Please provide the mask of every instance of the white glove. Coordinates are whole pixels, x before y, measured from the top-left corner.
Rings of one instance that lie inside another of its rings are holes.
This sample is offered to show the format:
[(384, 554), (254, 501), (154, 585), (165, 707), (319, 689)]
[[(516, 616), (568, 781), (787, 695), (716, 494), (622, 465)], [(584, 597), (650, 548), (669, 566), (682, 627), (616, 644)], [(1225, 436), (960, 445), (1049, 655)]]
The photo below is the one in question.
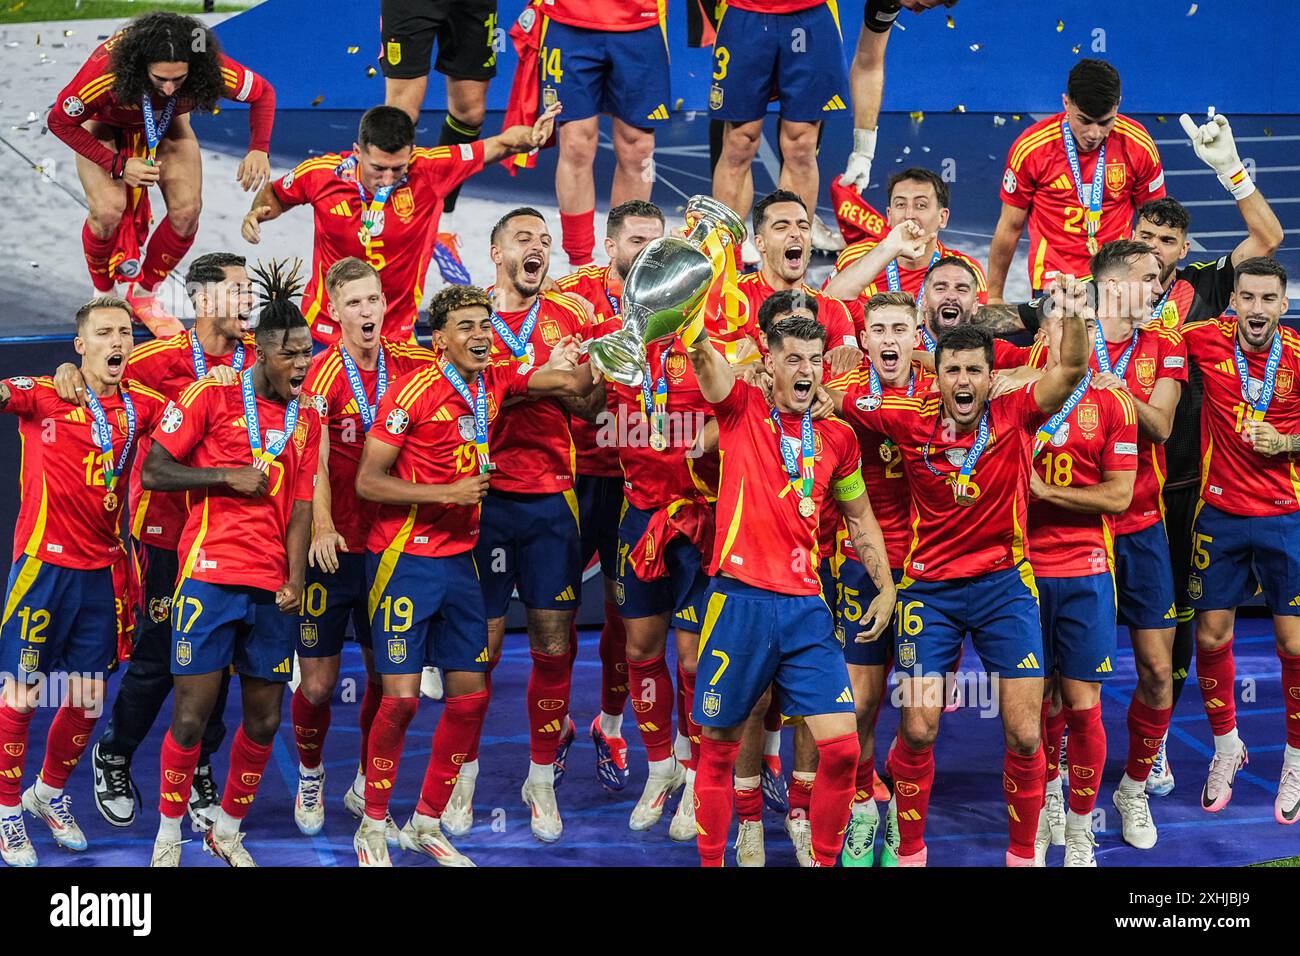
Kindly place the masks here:
[(854, 129), (854, 148), (848, 160), (844, 174), (839, 179), (840, 184), (846, 186), (856, 186), (860, 192), (868, 187), (870, 178), (871, 166), (874, 157), (877, 135), (877, 129)]
[(1230, 125), (1226, 117), (1215, 113), (1212, 107), (1207, 114), (1207, 122), (1199, 127), (1186, 112), (1180, 116), (1180, 124), (1192, 143), (1196, 155), (1216, 172), (1220, 181), (1229, 192), (1240, 201), (1256, 189), (1239, 157)]

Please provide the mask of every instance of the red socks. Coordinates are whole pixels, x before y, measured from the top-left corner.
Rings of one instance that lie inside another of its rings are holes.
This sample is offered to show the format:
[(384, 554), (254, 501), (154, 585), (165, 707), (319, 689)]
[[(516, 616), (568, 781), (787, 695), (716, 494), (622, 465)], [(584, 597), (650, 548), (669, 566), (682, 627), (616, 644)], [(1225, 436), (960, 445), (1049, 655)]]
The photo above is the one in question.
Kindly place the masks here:
[(139, 284), (142, 289), (151, 290), (157, 289), (168, 275), (188, 252), (194, 242), (196, 233), (187, 237), (183, 237), (176, 233), (168, 218), (164, 217), (155, 229), (149, 241), (139, 280)]
[(414, 717), (418, 707), (418, 698), (386, 697), (382, 699), (371, 730), (365, 773), (366, 778), (365, 811), (369, 819), (381, 821), (385, 819), (398, 770), (406, 731)]
[(816, 779), (811, 791), (811, 839), (814, 862), (822, 866), (833, 866), (842, 848), (844, 836), (849, 821), (855, 785), (855, 771), (861, 750), (856, 731), (847, 734), (817, 742), (819, 761)]
[(272, 752), (272, 744), (258, 744), (248, 738), (242, 723), (236, 733), (230, 752), (230, 765), (221, 802), (222, 811), (231, 818), (243, 820), (248, 814)]
[(697, 844), (702, 867), (722, 867), (732, 812), (733, 786), (733, 771), (740, 747), (740, 741), (725, 742), (703, 738), (696, 770), (695, 792), (697, 831)]
[(165, 735), (160, 752), (160, 814), (170, 819), (180, 818), (185, 814), (192, 788), (193, 774), (199, 758), (201, 747), (200, 742), (189, 748), (182, 748), (175, 741), (169, 729)]
[(575, 620), (571, 625), (568, 657), (570, 676), (572, 673), (573, 667), (576, 662), (579, 651), (579, 635)]
[(599, 639), (599, 655), (601, 663), (601, 711), (614, 716), (623, 713), (629, 694), (629, 672), (626, 657), (626, 632), (616, 604), (605, 601), (605, 623)]
[(40, 776), (46, 785), (60, 790), (64, 787), (71, 772), (83, 755), (97, 719), (81, 709), (65, 705), (59, 708), (48, 731), (44, 761)]
[(1198, 649), (1196, 661), (1197, 675), (1206, 713), (1213, 733), (1217, 736), (1225, 735), (1235, 729), (1235, 665), (1232, 649), (1232, 638), (1215, 650)]
[(530, 732), (530, 758), (534, 764), (544, 765), (553, 763), (568, 712), (571, 678), (569, 654), (551, 655), (534, 650), (531, 653), (533, 663), (527, 687), (527, 702)]
[(855, 785), (854, 802), (866, 802), (873, 799), (874, 789), (874, 759), (869, 759), (858, 764), (855, 773)]
[(894, 789), (900, 838), (899, 855), (911, 855), (925, 848), (924, 831), (929, 799), (933, 785), (935, 765), (932, 747), (914, 751), (900, 737), (892, 749), (889, 762), (894, 778)]
[(360, 747), (360, 762), (363, 772), (366, 761), (370, 732), (382, 699), (382, 684), (371, 683), (367, 680), (359, 711)]
[(578, 267), (592, 263), (595, 244), (594, 209), (585, 212), (574, 214), (560, 213), (562, 236), (562, 247), (568, 256), (571, 266)]
[(1043, 700), (1043, 745), (1046, 757), (1046, 779), (1050, 781), (1059, 778), (1059, 767), (1060, 749), (1067, 720), (1064, 706), (1055, 716), (1050, 713), (1051, 700)]
[(1173, 708), (1155, 709), (1141, 701), (1135, 694), (1131, 701), (1127, 717), (1129, 744), (1125, 773), (1129, 778), (1137, 782), (1144, 782), (1149, 776), (1160, 745), (1170, 725)]
[[(1013, 855), (1032, 860), (1039, 815), (1044, 802), (1046, 768), (1044, 751), (1041, 744), (1032, 755), (1020, 755), (1007, 748), (1004, 759), (1004, 789), (1009, 815), (1009, 850)], [(1073, 741), (1071, 741), (1071, 763), (1073, 763)], [(900, 830), (902, 821), (900, 804)]]
[(1102, 777), (1107, 751), (1106, 733), (1102, 722), (1101, 709), (1099, 705), (1083, 710), (1063, 709), (1070, 732), (1068, 756), (1070, 789), (1068, 801), (1070, 810), (1076, 814), (1091, 815), (1097, 799), (1097, 789)]
[(1281, 664), (1281, 674), (1285, 711), (1287, 719), (1286, 726), (1286, 734), (1287, 744), (1294, 748), (1300, 748), (1300, 655), (1287, 655), (1278, 651)]
[(811, 819), (811, 812), (812, 794), (814, 781), (805, 781), (791, 776), (788, 785), (788, 815), (794, 818)]
[[(751, 822), (761, 820), (763, 806), (762, 793), (760, 788), (737, 789), (734, 792), (735, 811), (741, 822)], [(697, 790), (698, 786), (698, 771), (697, 773)]]
[(21, 785), (27, 747), (29, 728), (34, 712), (21, 713), (0, 702), (0, 804), (11, 807), (19, 805), (21, 798)]
[(678, 687), (679, 729), (690, 741), (692, 763), (697, 765), (700, 758), (701, 738), (702, 733), (701, 726), (695, 722), (692, 716), (695, 694), (696, 673), (686, 673), (679, 659), (677, 667)]
[[(489, 659), (487, 669), (485, 676), (486, 686), (486, 693), (490, 703), (492, 688), (492, 672), (499, 663), (501, 658), (499, 651), (496, 656)], [(478, 758), (479, 742), (480, 738), (476, 737), (473, 742), (464, 762), (469, 763), (475, 762)]]
[(628, 673), (628, 686), (636, 689), (632, 699), (632, 708), (645, 744), (648, 760), (666, 760), (673, 754), (672, 713), (674, 697), (671, 677), (663, 653), (651, 660), (626, 662)]
[[(303, 693), (300, 685), (291, 698), (291, 718), (301, 765), (308, 769), (315, 769), (321, 766), (323, 744), (330, 725), (331, 715), (330, 703), (314, 704)], [(371, 695), (371, 686), (368, 681), (362, 703), (362, 720), (366, 721), (366, 702)], [(362, 752), (364, 758), (364, 742), (369, 730), (367, 725), (362, 732), (363, 745)], [(373, 721), (373, 711), (369, 715), (369, 721)]]
[(459, 767), (464, 763), (471, 748), (477, 745), (488, 704), (488, 693), (484, 691), (445, 699), (443, 713), (434, 735), (431, 754), (416, 811), (427, 816), (440, 817), (448, 801), (459, 773)]
[(83, 250), (89, 273), (96, 291), (103, 293), (113, 292), (114, 281), (110, 271), (111, 258), (116, 246), (116, 231), (106, 239), (100, 239), (91, 232), (88, 221), (83, 224), (82, 236)]

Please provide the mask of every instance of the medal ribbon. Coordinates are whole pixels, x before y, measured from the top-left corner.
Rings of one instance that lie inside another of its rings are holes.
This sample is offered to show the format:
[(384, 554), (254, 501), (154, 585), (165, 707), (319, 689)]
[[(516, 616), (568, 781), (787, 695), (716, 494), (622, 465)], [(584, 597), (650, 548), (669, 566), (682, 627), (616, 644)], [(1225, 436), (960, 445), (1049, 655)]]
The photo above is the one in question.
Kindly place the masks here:
[(1039, 428), (1036, 435), (1033, 455), (1036, 456), (1043, 446), (1050, 442), (1062, 423), (1066, 420), (1086, 392), (1092, 379), (1092, 371), (1088, 370), (1080, 383), (1070, 395), (1064, 405)]
[[(990, 437), (990, 410), (987, 402), (979, 422), (976, 437), (970, 449), (966, 454), (957, 476), (954, 493), (960, 497), (967, 497), (966, 490), (976, 464), (983, 453)], [(942, 416), (936, 415), (935, 423), (930, 438), (922, 449), (924, 463), (932, 474), (941, 478), (947, 477), (932, 465), (930, 458), (934, 439)]]
[(1275, 332), (1267, 360), (1261, 392), (1258, 399), (1252, 402), (1249, 396), (1249, 372), (1246, 360), (1238, 342), (1234, 339), (1234, 359), (1238, 374), (1243, 400), (1251, 406), (1250, 418), (1255, 421), (1263, 421), (1270, 405), (1274, 393), (1276, 376), (1282, 354), (1282, 338), (1280, 332)]
[(367, 200), (365, 190), (357, 173), (358, 157), (354, 155), (344, 160), (335, 170), (336, 175), (346, 178), (350, 175), (357, 188), (362, 205), (362, 226), (360, 237), (363, 244), (370, 246), (370, 229), (377, 221), (392, 191), (406, 184), (408, 179), (407, 174), (391, 185), (379, 187), (371, 199)]
[(472, 396), (467, 385), (459, 372), (449, 361), (443, 367), (443, 371), (448, 381), (467, 404), (474, 415), (475, 427), (475, 442), (480, 474), (490, 471), (490, 460), (488, 440), (487, 389), (483, 373), (479, 373), (476, 382), (477, 393)]
[(1177, 280), (1176, 278), (1164, 292), (1153, 308), (1151, 315), (1152, 320), (1160, 321), (1165, 306), (1173, 287)]
[(1085, 193), (1076, 144), (1067, 118), (1062, 117), (1062, 139), (1080, 204), (1086, 207), (1086, 224), (1089, 240), (1094, 242), (1100, 224), (1105, 170), (1105, 143), (1100, 147), (1092, 181), (1090, 194)]
[[(869, 376), (869, 389), (872, 396), (878, 397), (882, 396), (882, 390), (880, 380), (874, 365), (868, 364)], [(913, 371), (909, 377), (907, 388), (907, 397), (913, 397), (915, 385), (915, 375)], [(881, 447), (892, 449), (895, 445), (890, 439), (884, 439), (881, 443)]]
[[(643, 417), (651, 423), (651, 433), (663, 435), (665, 428), (667, 395), (666, 360), (670, 350), (666, 348), (661, 352), (659, 366), (659, 376), (654, 385), (652, 398), (649, 370), (642, 377), (642, 405)], [(653, 419), (650, 415), (653, 407)]]
[(253, 389), (250, 371), (241, 374), (241, 390), (248, 437), (254, 460), (253, 466), (269, 474), (270, 466), (283, 450), (296, 427), (298, 415), (298, 399), (294, 398), (286, 405), (284, 428), (279, 439), (263, 448), (255, 394)]
[(504, 320), (493, 310), (490, 316), (493, 327), (503, 342), (510, 350), (514, 358), (519, 361), (525, 361), (527, 353), (527, 346), (539, 315), (542, 299), (540, 294), (527, 314), (517, 337), (510, 329)]
[[(888, 290), (892, 292), (901, 290), (901, 283), (899, 270), (896, 259), (890, 261), (886, 267)], [(926, 269), (916, 296), (916, 302), (919, 307), (921, 302), (925, 286), (926, 277), (929, 271), (941, 257), (940, 251), (936, 248)]]
[(146, 135), (148, 151), (148, 164), (154, 165), (156, 149), (162, 138), (166, 133), (173, 119), (177, 104), (177, 96), (174, 94), (168, 98), (160, 120), (156, 120), (151, 95), (144, 95), (141, 105)]
[[(813, 493), (815, 460), (813, 428), (810, 409), (803, 414), (801, 422), (801, 435), (802, 469), (793, 452), (784, 438), (783, 427), (778, 410), (774, 407), (770, 413), (776, 432), (784, 466), (790, 485), (804, 498), (811, 498)], [(801, 478), (802, 488), (798, 484)]]
[(388, 382), (385, 353), (381, 344), (378, 350), (375, 405), (369, 404), (358, 367), (344, 346), (340, 344), (340, 356), (348, 381), (362, 420), (363, 431), (368, 433), (373, 424), (377, 406), (384, 396)]
[(133, 402), (129, 394), (125, 389), (121, 389), (120, 393), (127, 421), (127, 437), (123, 448), (114, 465), (112, 457), (112, 432), (102, 405), (96, 395), (88, 388), (86, 393), (88, 406), (94, 422), (92, 434), (103, 454), (103, 465), (106, 493), (112, 493), (125, 464), (131, 453), (135, 438), (137, 417)]
[[(207, 375), (208, 371), (205, 354), (200, 344), (195, 329), (190, 329), (188, 335), (191, 352), (196, 381)], [(232, 356), (231, 368), (237, 373), (243, 370), (245, 359), (245, 349), (242, 341), (236, 347)]]
[(1099, 371), (1105, 373), (1113, 373), (1117, 378), (1123, 379), (1133, 353), (1137, 344), (1140, 330), (1134, 329), (1130, 343), (1112, 368), (1109, 356), (1108, 347), (1103, 335), (1100, 320), (1094, 326), (1094, 349)]

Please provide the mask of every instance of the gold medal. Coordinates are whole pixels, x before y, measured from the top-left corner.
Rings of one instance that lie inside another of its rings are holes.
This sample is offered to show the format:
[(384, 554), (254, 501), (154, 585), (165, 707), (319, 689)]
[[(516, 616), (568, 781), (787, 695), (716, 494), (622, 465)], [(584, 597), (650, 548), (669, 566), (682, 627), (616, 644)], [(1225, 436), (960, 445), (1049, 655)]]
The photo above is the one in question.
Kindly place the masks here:
[(119, 504), (118, 497), (114, 492), (108, 491), (103, 498), (103, 505), (106, 511), (111, 512), (116, 510)]
[(650, 435), (649, 442), (651, 449), (657, 452), (662, 452), (666, 450), (668, 446), (668, 441), (662, 433), (654, 432)]
[(955, 484), (953, 486), (955, 502), (959, 505), (965, 507), (969, 507), (974, 505), (976, 500), (974, 496), (963, 494), (961, 485)]
[(886, 441), (881, 443), (878, 450), (881, 461), (888, 465), (893, 461), (893, 443)]
[(1086, 245), (1088, 251), (1090, 255), (1095, 255), (1099, 249), (1099, 245), (1095, 236), (1089, 235)]
[(811, 517), (815, 511), (815, 505), (813, 499), (809, 497), (804, 497), (800, 499), (798, 509), (800, 515), (805, 518)]

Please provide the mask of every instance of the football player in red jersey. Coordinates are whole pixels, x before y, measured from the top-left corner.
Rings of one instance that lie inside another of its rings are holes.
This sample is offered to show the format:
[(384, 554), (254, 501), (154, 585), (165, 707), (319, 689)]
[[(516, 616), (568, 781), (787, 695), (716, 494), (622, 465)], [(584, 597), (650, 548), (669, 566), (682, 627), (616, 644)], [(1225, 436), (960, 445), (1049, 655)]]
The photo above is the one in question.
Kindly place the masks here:
[[(1033, 568), (1039, 591), (1045, 674), (1043, 717), (1046, 723), (1054, 706), (1069, 729), (1069, 794), (1067, 815), (1059, 775), (1053, 774), (1049, 736), (1048, 780), (1035, 843), (1036, 861), (1044, 865), (1050, 844), (1065, 845), (1065, 867), (1095, 867), (1092, 815), (1106, 758), (1106, 736), (1101, 721), (1101, 685), (1114, 673), (1116, 593), (1111, 529), (1116, 517), (1125, 513), (1132, 499), (1138, 460), (1138, 417), (1133, 398), (1123, 388), (1097, 389), (1090, 371), (1061, 409), (1043, 423), (1036, 434), (1030, 485), (1029, 529), (1033, 539)], [(1041, 333), (1047, 344), (1047, 369), (1059, 363), (1063, 321), (1055, 311), (1042, 322)]]
[[(130, 485), (132, 551), (140, 562), (142, 575), (141, 618), (135, 634), (130, 663), (121, 680), (107, 728), (93, 750), (95, 800), (102, 817), (113, 826), (129, 826), (135, 819), (138, 794), (130, 770), (135, 751), (147, 736), (172, 688), (170, 610), (179, 566), (176, 552), (187, 512), (183, 495), (144, 491), (138, 473), (152, 443), (151, 434), (140, 434), (140, 453), (134, 461)], [(192, 330), (137, 346), (128, 357), (127, 378), (174, 400), (187, 385), (207, 376), (233, 383), (237, 372), (253, 362), (250, 329), (253, 293), (243, 256), (219, 251), (196, 258), (186, 273), (186, 285), (196, 317)], [(225, 738), (224, 705), (229, 683), (226, 679), (204, 734), (188, 808), (195, 832), (209, 829), (220, 803), (210, 760)], [(59, 394), (70, 403), (85, 405), (84, 384), (76, 367), (65, 363), (53, 377)]]
[[(880, 592), (866, 613), (859, 640), (874, 640), (887, 625), (895, 589), (886, 564), (884, 542), (864, 490), (858, 445), (850, 429), (834, 417), (813, 421), (812, 408), (821, 378), (826, 329), (808, 318), (791, 317), (775, 324), (768, 336), (770, 350), (763, 363), (772, 380), (771, 402), (761, 389), (739, 380), (726, 360), (702, 334), (701, 320), (684, 334), (702, 395), (716, 411), (723, 466), (718, 493), (718, 529), (710, 568), (713, 573), (699, 650), (703, 670), (699, 677), (693, 717), (704, 727), (696, 783), (698, 844), (702, 866), (721, 866), (732, 812), (732, 778), (744, 724), (769, 685), (774, 683), (783, 713), (804, 718), (817, 744), (821, 769), (811, 797), (813, 865), (834, 865), (848, 818), (859, 745), (854, 729), (852, 692), (831, 615), (822, 598), (818, 573), (820, 504), (832, 494), (847, 519), (855, 544)], [(765, 520), (752, 520), (755, 507)]]
[(1062, 102), (1064, 111), (1033, 124), (1016, 139), (1010, 150), (1001, 190), (1002, 210), (989, 251), (989, 301), (1001, 302), (1006, 278), (1026, 221), (1030, 228), (1029, 279), (1034, 292), (1046, 288), (1054, 274), (1086, 275), (1088, 260), (1105, 242), (1129, 237), (1133, 212), (1148, 200), (1164, 196), (1164, 172), (1155, 143), (1141, 124), (1117, 112), (1122, 94), (1119, 73), (1105, 61), (1084, 58), (1071, 69)]
[[(305, 836), (319, 833), (324, 824), (324, 743), (330, 724), (330, 701), (338, 682), (341, 650), (350, 618), (368, 677), (360, 708), (360, 754), (358, 772), (343, 801), (357, 818), (365, 811), (364, 769), (368, 735), (383, 692), (373, 661), (365, 563), (366, 536), (379, 508), (356, 497), (356, 471), (365, 437), (375, 420), (375, 407), (394, 381), (434, 361), (434, 352), (408, 342), (387, 340), (380, 333), (386, 305), (378, 273), (367, 262), (351, 257), (337, 261), (326, 275), (330, 319), (341, 329), (342, 339), (314, 357), (304, 389), (315, 397), (327, 427), (321, 438), (318, 476), (313, 496), (313, 532), (297, 646), (301, 680), (291, 699), (291, 717), (300, 759), (298, 791), (293, 818)], [(388, 834), (391, 845), (398, 843), (397, 828), (393, 825)]]
[(1202, 433), (1204, 451), (1201, 496), (1193, 534), (1193, 570), (1187, 587), (1197, 614), (1197, 677), (1214, 738), (1214, 754), (1200, 799), (1203, 810), (1222, 811), (1231, 798), (1235, 775), (1248, 758), (1235, 723), (1234, 616), (1253, 574), (1272, 613), (1286, 716), (1286, 742), (1274, 812), (1278, 824), (1293, 825), (1300, 816), (1300, 583), (1294, 543), (1300, 530), (1300, 480), (1295, 463), (1300, 447), (1300, 336), (1278, 324), (1288, 305), (1286, 273), (1274, 259), (1259, 257), (1238, 263), (1231, 306), (1237, 315), (1184, 327), (1189, 355), (1199, 368), (1204, 382)]
[(895, 784), (893, 801), (900, 829), (899, 866), (925, 866), (924, 823), (934, 776), (933, 746), (943, 706), (942, 674), (953, 666), (966, 630), (970, 631), (986, 670), (997, 679), (1005, 739), (1004, 786), (1010, 820), (1007, 866), (1033, 866), (1036, 824), (1043, 801), (1045, 768), (1040, 731), (1042, 637), (1037, 596), (1025, 540), (1032, 436), (1066, 401), (1086, 372), (1087, 336), (1081, 315), (1067, 315), (1059, 364), (1030, 386), (988, 399), (994, 347), (986, 330), (965, 324), (943, 333), (935, 355), (939, 395), (861, 396), (848, 403), (838, 391), (831, 392), (846, 419), (858, 429), (878, 432), (898, 445), (912, 496), (912, 540), (904, 565), (895, 624), (895, 661), (903, 676), (901, 728), (889, 761)]
[[(843, 866), (868, 867), (874, 864), (874, 846), (880, 820), (873, 796), (875, 729), (893, 649), (887, 640), (862, 644), (847, 638), (855, 631), (876, 589), (849, 540), (846, 528), (841, 527), (836, 536), (836, 591), (838, 618), (845, 637), (844, 651), (854, 697), (860, 751), (856, 774), (856, 790), (841, 860)], [(827, 387), (844, 391), (849, 402), (861, 396), (920, 396), (933, 389), (934, 376), (911, 360), (917, 338), (917, 308), (912, 294), (905, 292), (881, 292), (871, 296), (866, 305), (865, 339), (869, 360), (864, 367), (827, 382)], [(909, 522), (910, 496), (900, 450), (876, 432), (858, 433), (863, 459), (863, 478), (885, 541), (886, 555), (895, 583), (901, 582), (903, 562), (911, 539)], [(897, 823), (888, 819), (881, 863), (885, 866), (897, 865)]]
[[(51, 131), (76, 151), (77, 172), (86, 195), (88, 214), (81, 239), (93, 285), (101, 292), (112, 291), (115, 281), (130, 282), (128, 296), (141, 320), (160, 338), (182, 331), (181, 324), (158, 303), (155, 292), (188, 251), (197, 232), (201, 201), (201, 156), (188, 114), (192, 111), (213, 112), (222, 97), (249, 103), (250, 145), (235, 174), (245, 191), (257, 189), (271, 177), (268, 153), (275, 109), (274, 89), (263, 78), (222, 54), (214, 31), (196, 19), (165, 11), (138, 16), (97, 48), (70, 83), (61, 91), (47, 119)], [(155, 229), (142, 260), (140, 254), (150, 222), (148, 188), (154, 184), (161, 189), (168, 212)]]
[(558, 131), (559, 153), (555, 181), (561, 223), (562, 247), (574, 268), (590, 264), (595, 244), (594, 220), (596, 200), (594, 173), (601, 113), (611, 116), (611, 141), (616, 162), (610, 196), (611, 208), (633, 199), (648, 201), (654, 180), (653, 161), (656, 128), (669, 122), (671, 103), (666, 7), (658, 0), (537, 0), (531, 6), (543, 16), (539, 64), (541, 102), (545, 107), (557, 101), (565, 103), (565, 114)]
[[(601, 707), (589, 730), (595, 747), (597, 777), (609, 791), (623, 790), (629, 775), (626, 741), (622, 732), (623, 713), (628, 697), (629, 679), (626, 652), (626, 636), (618, 600), (619, 558), (618, 531), (624, 504), (623, 475), (617, 441), (603, 441), (599, 424), (571, 416), (570, 425), (576, 453), (576, 482), (582, 543), (580, 559), (584, 569), (595, 554), (599, 554), (605, 589), (605, 622), (600, 635), (599, 654), (601, 665)], [(609, 210), (605, 250), (610, 260), (606, 267), (586, 266), (556, 281), (560, 290), (580, 297), (590, 305), (596, 319), (590, 331), (593, 338), (621, 328), (623, 280), (641, 249), (664, 234), (664, 216), (657, 206), (644, 200), (629, 200)], [(608, 412), (601, 412), (604, 423), (611, 421)]]
[(558, 340), (543, 367), (491, 360), (494, 315), (488, 295), (477, 287), (449, 286), (431, 300), (429, 312), (440, 360), (395, 382), (380, 401), (357, 468), (357, 496), (380, 505), (366, 543), (375, 667), (382, 676), (383, 694), (367, 750), (365, 814), (353, 842), (361, 866), (390, 866), (384, 826), (407, 729), (417, 709), (422, 664), (435, 659), (445, 673), (446, 697), (416, 812), (401, 832), (401, 844), (451, 867), (472, 865), (445, 837), (441, 821), (461, 768), (476, 748), (488, 701), (488, 630), (473, 552), (481, 508), (498, 454), (501, 423), (528, 406), (520, 406), (501, 417), (512, 398), (588, 394), (594, 385), (588, 367), (576, 365), (579, 339), (569, 335)]
[[(82, 357), (78, 377), (86, 398), (85, 409), (63, 402), (49, 378), (14, 377), (0, 381), (0, 411), (17, 415), (23, 444), (21, 471), (22, 493), (0, 638), (0, 808), (0, 857), (10, 866), (35, 866), (38, 858), (24, 826), (23, 810), (47, 823), (58, 846), (78, 852), (88, 844), (73, 815), (64, 786), (80, 759), (103, 705), (107, 673), (124, 642), (129, 647), (131, 614), (127, 554), (120, 533), (125, 474), (137, 437), (160, 420), (165, 401), (156, 391), (123, 380), (133, 343), (131, 307), (120, 298), (101, 295), (77, 310), (74, 348)], [(66, 683), (67, 690), (48, 732), (43, 766), (34, 784), (20, 795), (31, 718), (45, 693)]]
[(412, 337), (445, 194), (482, 168), (509, 155), (529, 151), (547, 142), (559, 105), (543, 113), (532, 127), (514, 126), (491, 138), (455, 147), (422, 148), (415, 146), (415, 127), (409, 116), (395, 106), (377, 106), (363, 114), (352, 150), (309, 158), (283, 177), (267, 183), (257, 195), (241, 226), (244, 239), (255, 244), (261, 241), (261, 223), (276, 218), (295, 205), (310, 204), (314, 217), (313, 268), (304, 297), (304, 310), (316, 342), (332, 344), (341, 336), (336, 324), (327, 320), (326, 272), (335, 261), (350, 256), (366, 259), (380, 274), (388, 307), (381, 334), (398, 342)]
[(925, 240), (922, 248), (896, 248), (897, 261), (892, 258), (881, 264), (878, 257), (867, 256), (881, 243), (868, 239), (854, 243), (840, 253), (834, 270), (824, 285), (824, 290), (847, 301), (865, 302), (874, 293), (886, 291), (907, 291), (921, 301), (929, 270), (943, 257), (955, 257), (967, 263), (976, 276), (979, 302), (987, 302), (987, 289), (982, 268), (975, 259), (942, 243), (938, 236), (948, 222), (950, 189), (942, 177), (928, 169), (913, 167), (894, 174), (889, 180), (887, 218), (891, 233), (906, 222), (914, 227), (895, 239), (896, 243), (915, 237)]
[(233, 867), (254, 866), (239, 830), (259, 787), (280, 721), (284, 685), (291, 677), (297, 615), (303, 593), (321, 424), (314, 400), (302, 392), (313, 352), (309, 329), (292, 297), (300, 288), (296, 275), (277, 262), (257, 273), (263, 299), (255, 336), (256, 362), (228, 386), (202, 379), (167, 406), (141, 472), (142, 485), (149, 491), (185, 491), (191, 505), (180, 543), (184, 554), (172, 610), (172, 671), (176, 678), (171, 725), (162, 742), (160, 761), (160, 825), (150, 865), (180, 866), (181, 822), (199, 755), (199, 739), (220, 691), (223, 675), (232, 665), (240, 675), (243, 719), (234, 739), (221, 808), (204, 840), (207, 850)]

